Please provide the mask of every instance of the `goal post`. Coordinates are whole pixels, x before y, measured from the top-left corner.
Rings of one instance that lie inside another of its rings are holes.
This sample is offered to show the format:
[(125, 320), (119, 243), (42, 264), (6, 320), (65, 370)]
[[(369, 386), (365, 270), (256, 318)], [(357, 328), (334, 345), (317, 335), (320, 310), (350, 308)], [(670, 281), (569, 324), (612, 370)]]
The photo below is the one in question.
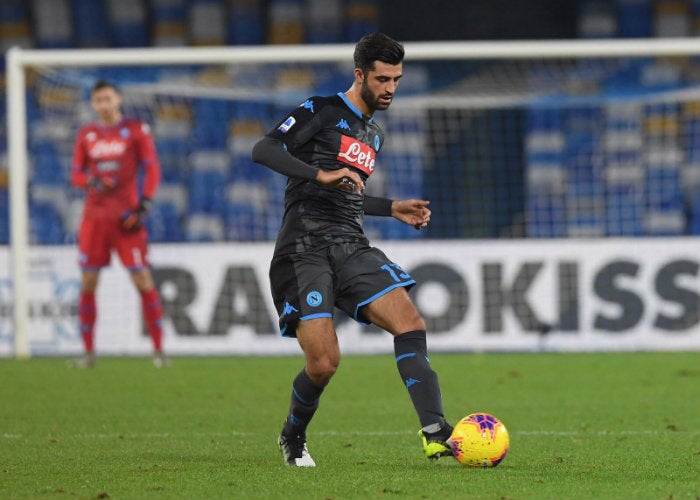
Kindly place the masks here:
[[(314, 64), (336, 64), (343, 68), (351, 68), (353, 44), (338, 45), (230, 47), (50, 50), (9, 49), (6, 60), (7, 88), (7, 124), (11, 234), (10, 239), (14, 350), (16, 356), (22, 358), (31, 355), (28, 329), (30, 289), (28, 285), (30, 245), (29, 156), (27, 101), (28, 72), (63, 71), (68, 68), (229, 66), (265, 68), (289, 64), (307, 65), (314, 71)], [(403, 109), (418, 110), (440, 123), (441, 130), (424, 140), (439, 142), (464, 121), (475, 120), (475, 128), (483, 117), (472, 115), (473, 110), (507, 108), (533, 99), (531, 94), (524, 96), (519, 92), (519, 84), (507, 70), (507, 65), (526, 65), (543, 61), (552, 62), (626, 60), (653, 58), (697, 58), (700, 54), (700, 45), (695, 37), (671, 39), (588, 40), (576, 41), (422, 42), (405, 42), (407, 63), (443, 64), (443, 77), (461, 63), (502, 63), (489, 74), (476, 90), (464, 75), (474, 74), (471, 67), (464, 73), (450, 74), (442, 91), (416, 88), (406, 96), (400, 93), (391, 111)], [(562, 149), (553, 125), (546, 134), (530, 134), (515, 161), (520, 161), (533, 151)], [(644, 105), (673, 99), (678, 102), (700, 103), (697, 88), (669, 89), (644, 101)], [(557, 183), (548, 167), (533, 159), (527, 173), (530, 182), (536, 186), (539, 178), (544, 184)], [(187, 94), (232, 96), (236, 94), (237, 88), (216, 88), (207, 90), (189, 88), (171, 91)], [(272, 95), (268, 98), (280, 108), (293, 100), (296, 93), (290, 92), (291, 96)], [(450, 214), (460, 219), (463, 211), (473, 210), (472, 201), (461, 206), (457, 192), (454, 205), (461, 212)], [(510, 236), (537, 237), (543, 234), (528, 233), (520, 227), (508, 231)], [(168, 90), (167, 82), (161, 81), (150, 89), (145, 83), (139, 91), (147, 93), (159, 88)], [(558, 237), (575, 235), (554, 230), (543, 235)], [(483, 123), (486, 127), (500, 119), (497, 112)], [(608, 171), (608, 175), (627, 175), (627, 170)], [(437, 193), (444, 187), (451, 187), (449, 180), (435, 188)], [(437, 239), (454, 237), (446, 233), (437, 233)], [(537, 78), (540, 74), (533, 70), (526, 78)], [(346, 73), (343, 80), (349, 85), (351, 73)], [(413, 173), (419, 175), (423, 167), (419, 164)], [(417, 148), (409, 139), (403, 145)], [(626, 217), (628, 211), (621, 209), (619, 216)], [(397, 152), (397, 162), (406, 160)], [(549, 214), (552, 209), (548, 204), (544, 212)], [(505, 84), (502, 89), (490, 85)], [(582, 203), (589, 203), (591, 193)], [(611, 235), (593, 232), (595, 236)], [(493, 237), (484, 231), (484, 238)], [(592, 158), (599, 153), (587, 153)], [(405, 136), (411, 138), (410, 130)]]

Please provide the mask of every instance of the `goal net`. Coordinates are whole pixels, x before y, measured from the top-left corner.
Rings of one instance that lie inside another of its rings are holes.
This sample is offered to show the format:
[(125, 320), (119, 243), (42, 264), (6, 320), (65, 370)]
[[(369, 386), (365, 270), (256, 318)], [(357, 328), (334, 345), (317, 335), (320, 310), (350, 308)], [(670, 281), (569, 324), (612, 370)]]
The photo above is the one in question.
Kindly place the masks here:
[[(488, 332), (518, 331), (532, 334), (524, 340), (506, 339), (495, 348), (531, 348), (549, 333), (593, 329), (600, 316), (623, 322), (631, 303), (609, 298), (599, 314), (586, 314), (580, 282), (590, 278), (585, 269), (563, 265), (572, 248), (628, 237), (643, 245), (652, 237), (675, 238), (700, 234), (700, 64), (694, 44), (683, 40), (651, 47), (647, 53), (632, 44), (532, 44), (531, 51), (519, 44), (408, 44), (403, 76), (394, 105), (375, 117), (388, 136), (366, 193), (395, 199), (420, 198), (431, 200), (432, 219), (428, 229), (419, 232), (390, 218), (365, 217), (368, 238), (404, 257), (432, 286), (417, 287), (416, 300), (430, 327), (445, 332), (468, 327), (487, 335), (483, 347), (489, 349)], [(345, 91), (352, 83), (352, 46), (236, 50), (199, 49), (115, 51), (55, 52), (28, 51), (15, 53), (26, 104), (21, 113), (8, 112), (7, 133), (12, 136), (19, 123), (27, 135), (18, 142), (27, 156), (10, 150), (10, 191), (0, 187), (0, 240), (6, 245), (7, 267), (0, 271), (0, 352), (63, 353), (80, 350), (76, 303), (79, 286), (76, 239), (85, 194), (69, 186), (73, 144), (78, 127), (95, 119), (89, 103), (91, 85), (100, 77), (116, 84), (124, 97), (123, 112), (150, 124), (162, 168), (162, 182), (148, 219), (154, 275), (166, 310), (166, 335), (181, 353), (211, 352), (223, 339), (235, 335), (222, 352), (289, 353), (297, 348), (290, 341), (280, 346), (267, 283), (267, 265), (283, 212), (285, 178), (251, 161), (250, 149), (273, 125), (308, 97)], [(113, 354), (147, 352), (137, 296), (114, 255), (112, 266), (103, 272), (98, 296), (97, 348)], [(454, 262), (441, 267), (416, 256), (424, 250), (437, 255), (454, 250)], [(528, 264), (550, 251), (558, 258), (543, 267)], [(684, 310), (675, 316), (688, 328), (697, 320)], [(539, 245), (513, 262), (506, 260), (533, 242)], [(475, 269), (458, 267), (473, 257), (477, 262)], [(642, 303), (655, 291), (637, 290)], [(475, 312), (473, 321), (464, 318), (465, 308)], [(430, 271), (447, 274), (438, 280)], [(617, 247), (603, 247), (612, 256)]]

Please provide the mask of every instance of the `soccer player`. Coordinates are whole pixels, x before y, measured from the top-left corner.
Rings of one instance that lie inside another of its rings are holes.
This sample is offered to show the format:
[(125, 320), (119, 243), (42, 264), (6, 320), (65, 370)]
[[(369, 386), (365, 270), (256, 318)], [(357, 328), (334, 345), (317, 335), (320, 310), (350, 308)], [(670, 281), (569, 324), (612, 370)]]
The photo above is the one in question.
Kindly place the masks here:
[[(102, 80), (95, 82), (91, 92), (91, 105), (97, 115), (97, 121), (82, 127), (77, 134), (71, 176), (72, 185), (87, 190), (83, 216), (78, 235), (79, 263), (82, 273), (81, 291), (79, 301), (79, 321), (85, 355), (72, 363), (77, 367), (90, 367), (95, 365), (94, 330), (97, 313), (95, 293), (101, 268), (110, 264), (112, 250), (116, 251), (122, 263), (129, 271), (133, 282), (141, 296), (144, 319), (154, 347), (153, 363), (159, 368), (169, 363), (162, 350), (162, 307), (159, 294), (154, 286), (147, 259), (147, 232), (144, 226), (144, 219), (160, 182), (160, 167), (148, 125), (136, 119), (125, 118), (121, 113), (121, 95), (112, 83)], [(141, 167), (144, 171), (143, 189), (140, 197), (138, 190), (138, 174)]]
[(278, 441), (285, 463), (292, 466), (315, 467), (306, 445), (306, 429), (318, 407), (320, 396), (339, 365), (340, 352), (332, 317), (335, 305), (361, 323), (373, 323), (393, 335), (397, 367), (409, 393), (422, 427), (419, 432), (426, 457), (437, 458), (450, 452), (449, 439), (452, 429), (444, 418), (438, 378), (427, 358), (426, 325), (406, 291), (415, 283), (410, 275), (378, 249), (370, 245), (362, 230), (363, 215), (390, 216), (417, 228), (425, 227), (431, 219), (427, 201), (411, 199), (399, 201), (363, 195), (363, 190), (375, 167), (375, 156), (384, 143), (384, 134), (373, 118), (375, 111), (388, 109), (392, 101), (402, 74), (403, 46), (380, 32), (363, 37), (357, 44), (354, 53), (354, 81), (348, 90), (329, 97), (311, 97), (290, 113), (253, 147), (252, 159), (288, 177), (285, 195), (285, 211), (270, 268), (270, 282), (283, 336), (296, 337), (305, 355), (305, 366), (293, 380), (290, 408)]

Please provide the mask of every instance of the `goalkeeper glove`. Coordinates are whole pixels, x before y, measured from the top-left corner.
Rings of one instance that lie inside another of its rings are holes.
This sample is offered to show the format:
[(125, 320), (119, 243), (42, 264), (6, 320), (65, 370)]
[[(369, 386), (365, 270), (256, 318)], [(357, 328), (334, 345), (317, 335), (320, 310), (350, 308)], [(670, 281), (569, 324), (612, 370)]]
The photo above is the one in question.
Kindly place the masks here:
[(112, 176), (103, 176), (99, 177), (90, 177), (88, 180), (88, 189), (92, 189), (99, 193), (106, 193), (111, 191), (117, 186), (118, 182), (117, 178)]
[(143, 227), (143, 220), (150, 209), (151, 201), (148, 197), (141, 197), (139, 204), (136, 208), (128, 211), (123, 214), (121, 218), (122, 227), (126, 230), (129, 231), (137, 230)]

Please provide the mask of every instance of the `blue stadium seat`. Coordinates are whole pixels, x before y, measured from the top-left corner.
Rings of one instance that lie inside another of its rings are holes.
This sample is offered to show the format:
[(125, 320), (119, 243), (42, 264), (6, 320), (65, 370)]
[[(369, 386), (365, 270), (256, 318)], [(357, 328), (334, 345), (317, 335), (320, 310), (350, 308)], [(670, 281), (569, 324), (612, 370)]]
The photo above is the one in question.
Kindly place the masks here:
[(193, 171), (190, 180), (189, 205), (191, 211), (212, 214), (220, 212), (223, 206), (224, 196), (224, 192), (226, 185), (226, 176), (220, 172), (216, 171)]
[(67, 48), (72, 46), (74, 36), (71, 15), (71, 9), (70, 0), (55, 0), (49, 1), (33, 0), (32, 4), (32, 8), (34, 28), (34, 33), (37, 43), (40, 48)]
[(191, 213), (186, 221), (185, 236), (186, 240), (192, 242), (214, 242), (223, 241), (225, 237), (225, 230), (223, 222), (218, 214)]
[(195, 149), (221, 149), (226, 148), (228, 136), (228, 122), (230, 118), (229, 109), (226, 102), (216, 99), (197, 99), (193, 102), (194, 120), (191, 138)]
[(80, 47), (105, 47), (110, 45), (110, 29), (108, 16), (105, 3), (101, 1), (89, 0), (72, 0), (72, 18), (74, 26), (76, 44)]
[(65, 185), (68, 181), (68, 173), (55, 155), (43, 154), (36, 154), (33, 159), (33, 174), (31, 178), (31, 183), (39, 185), (47, 184), (58, 185)]
[[(24, 0), (3, 0), (0, 4), (0, 47), (7, 48), (13, 46), (28, 48), (32, 46), (28, 7)], [(0, 56), (0, 70), (3, 70), (5, 65), (5, 58)]]
[(307, 0), (306, 6), (307, 12), (307, 32), (306, 41), (309, 43), (340, 43), (342, 40), (343, 14), (343, 0)]
[(645, 224), (646, 234), (653, 236), (671, 236), (684, 234), (686, 230), (686, 220), (684, 210), (684, 201), (680, 169), (676, 167), (664, 168), (656, 168), (651, 166), (647, 169), (646, 180), (646, 215)]
[(537, 194), (529, 193), (526, 202), (526, 236), (536, 238), (554, 238), (565, 237), (567, 233), (566, 214), (566, 203), (563, 195), (555, 194)]
[(618, 36), (622, 38), (647, 38), (653, 36), (652, 8), (653, 3), (645, 0), (620, 0), (616, 2), (618, 32)]
[[(390, 153), (381, 155), (381, 163), (378, 163), (378, 168), (386, 172), (385, 177), (388, 181), (386, 184), (386, 195), (394, 199), (419, 198), (423, 196), (423, 168), (422, 159), (419, 155), (411, 154)], [(374, 178), (370, 177), (368, 183), (372, 183)]]
[(648, 208), (655, 210), (682, 210), (683, 204), (683, 195), (680, 168), (676, 167), (664, 168), (649, 166), (646, 173), (647, 203)]
[(263, 0), (229, 0), (228, 29), (228, 43), (234, 45), (259, 45), (264, 44), (265, 21), (265, 15), (263, 10), (264, 4)]
[(187, 39), (187, 0), (153, 0), (150, 2), (152, 23), (153, 45), (158, 46), (179, 46), (186, 45)]
[(182, 227), (181, 218), (177, 207), (171, 203), (154, 202), (152, 206), (146, 222), (149, 232), (149, 238), (154, 242), (180, 242), (185, 240), (184, 233)]
[(232, 182), (238, 182), (242, 181), (260, 183), (264, 183), (268, 181), (270, 177), (279, 174), (262, 165), (253, 162), (248, 155), (246, 156), (233, 156), (231, 164), (231, 172), (230, 177)]
[(149, 36), (145, 3), (141, 0), (108, 0), (108, 4), (114, 44), (118, 47), (139, 47), (148, 46), (150, 41)]
[(230, 201), (225, 204), (224, 215), (226, 238), (229, 241), (263, 241), (267, 239), (266, 222), (266, 213), (251, 203), (231, 202)]
[(606, 235), (614, 237), (621, 236), (641, 236), (645, 234), (644, 223), (643, 188), (632, 184), (618, 184), (607, 186), (606, 193)]
[(42, 244), (62, 244), (65, 240), (65, 235), (60, 214), (55, 210), (53, 206), (46, 204), (33, 204), (30, 208), (30, 240), (35, 243)]
[(354, 43), (368, 33), (379, 31), (379, 8), (375, 3), (370, 0), (348, 0), (345, 9), (345, 27), (344, 42)]
[(201, 46), (222, 45), (226, 44), (227, 34), (226, 17), (225, 6), (218, 0), (190, 0), (188, 16), (189, 18), (189, 39), (193, 45)]

